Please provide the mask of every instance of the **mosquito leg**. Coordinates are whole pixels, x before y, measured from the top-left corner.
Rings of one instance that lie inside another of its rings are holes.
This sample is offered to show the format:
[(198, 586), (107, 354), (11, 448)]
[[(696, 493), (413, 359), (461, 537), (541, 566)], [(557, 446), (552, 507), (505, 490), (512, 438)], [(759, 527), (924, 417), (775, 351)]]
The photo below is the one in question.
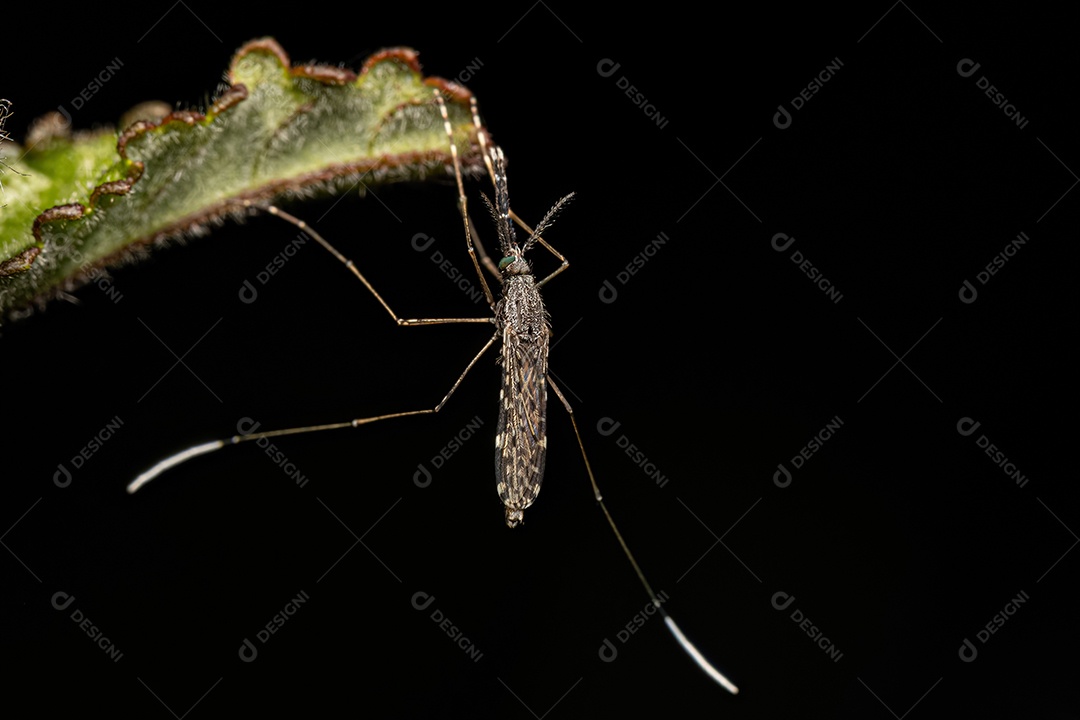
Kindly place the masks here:
[[(495, 181), (494, 170), (488, 149), (489, 139), (480, 118), (476, 96), (470, 96), (470, 103), (472, 118), (483, 158), (493, 185)], [(486, 253), (477, 235), (474, 232), (473, 237), (481, 262), (488, 271), (502, 283), (502, 277), (495, 264)]]
[[(489, 286), (480, 266), (471, 231), (467, 207), (467, 199), (465, 194), (457, 147), (453, 139), (453, 132), (444, 100), (439, 90), (435, 88), (434, 93), (439, 108), (450, 145), (451, 154), (456, 182), (459, 194), (458, 205), (462, 219), (467, 242), (468, 252), (481, 283), (487, 300), (493, 312), (495, 307), (495, 301)], [(485, 252), (483, 257), (487, 257)]]
[(685, 636), (663, 607), (633, 555), (606, 506), (603, 500), (588, 459), (572, 408), (559, 388), (549, 375), (547, 381), (569, 414), (595, 497), (617, 540), (643, 586), (650, 600), (663, 617), (666, 625), (676, 640), (688, 655), (715, 681), (733, 694), (738, 693), (738, 688), (709, 662)]
[(473, 232), (471, 236), (481, 263), (496, 279), (501, 285), (502, 277), (498, 270), (496, 265), (488, 255), (478, 235), (475, 231), (475, 225), (470, 216), (469, 222)]
[(444, 397), (432, 408), (392, 413), (328, 424), (288, 428), (234, 436), (189, 447), (162, 460), (141, 474), (127, 486), (127, 493), (134, 493), (141, 487), (167, 470), (190, 459), (228, 446), (259, 439), (357, 427), (363, 425), (394, 418), (438, 413), (461, 384), (467, 374), (494, 343), (498, 336), (497, 332), (486, 343), (463, 370)]
[(311, 236), (328, 251), (348, 268), (365, 286), (399, 326), (411, 326), (456, 323), (491, 323), (493, 318), (426, 318), (408, 319), (398, 316), (358, 269), (353, 261), (342, 254), (307, 223), (276, 206), (271, 205), (266, 207), (266, 211), (272, 215), (288, 222)]
[(480, 118), (478, 107), (478, 103), (474, 95), (470, 99), (470, 105), (474, 127), (476, 128), (477, 136), (478, 140), (484, 160), (493, 184), (495, 183), (495, 175), (488, 147), (490, 140)]

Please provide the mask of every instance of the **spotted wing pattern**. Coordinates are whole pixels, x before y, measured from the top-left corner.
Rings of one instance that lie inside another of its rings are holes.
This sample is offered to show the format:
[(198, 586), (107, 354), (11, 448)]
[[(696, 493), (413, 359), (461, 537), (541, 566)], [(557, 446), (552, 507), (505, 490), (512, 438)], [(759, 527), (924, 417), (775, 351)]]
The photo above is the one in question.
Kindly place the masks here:
[(530, 275), (509, 278), (504, 285), (504, 295), (498, 305), (496, 314), (502, 334), (503, 346), (500, 361), (503, 367), (503, 383), (500, 395), (500, 409), (496, 440), (496, 469), (497, 491), (506, 508), (506, 522), (512, 528), (523, 522), (523, 512), (537, 497), (543, 478), (546, 456), (547, 359), (550, 330), (539, 294)]

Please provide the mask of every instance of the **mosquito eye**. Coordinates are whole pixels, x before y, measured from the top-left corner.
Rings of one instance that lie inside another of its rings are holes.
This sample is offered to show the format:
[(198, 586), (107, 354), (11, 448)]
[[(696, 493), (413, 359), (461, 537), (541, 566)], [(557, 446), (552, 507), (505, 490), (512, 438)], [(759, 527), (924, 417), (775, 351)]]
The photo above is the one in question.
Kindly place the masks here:
[(499, 269), (502, 270), (517, 260), (517, 256), (507, 256), (502, 259), (499, 263)]

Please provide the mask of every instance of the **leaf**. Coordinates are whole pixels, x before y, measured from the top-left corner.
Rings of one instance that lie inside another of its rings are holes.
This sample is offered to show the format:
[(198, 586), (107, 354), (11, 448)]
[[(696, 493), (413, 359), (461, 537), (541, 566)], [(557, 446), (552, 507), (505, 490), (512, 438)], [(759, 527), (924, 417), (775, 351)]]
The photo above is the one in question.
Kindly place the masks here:
[[(466, 174), (482, 173), (482, 160), (476, 143), (468, 90), (446, 80), (422, 77), (415, 50), (400, 48), (381, 51), (367, 60), (358, 73), (337, 67), (309, 64), (294, 66), (274, 39), (266, 38), (247, 43), (236, 52), (227, 75), (230, 83), (205, 112), (182, 110), (135, 121), (122, 132), (101, 131), (70, 134), (59, 112), (43, 118), (30, 130), (27, 150), (8, 142), (0, 145), (9, 173), (0, 206), (0, 318), (16, 316), (96, 276), (105, 267), (145, 257), (147, 248), (179, 236), (202, 234), (229, 216), (240, 217), (281, 198), (302, 197), (376, 184), (446, 175), (450, 163), (449, 144), (433, 89), (442, 91)], [(153, 103), (135, 112), (153, 115)]]

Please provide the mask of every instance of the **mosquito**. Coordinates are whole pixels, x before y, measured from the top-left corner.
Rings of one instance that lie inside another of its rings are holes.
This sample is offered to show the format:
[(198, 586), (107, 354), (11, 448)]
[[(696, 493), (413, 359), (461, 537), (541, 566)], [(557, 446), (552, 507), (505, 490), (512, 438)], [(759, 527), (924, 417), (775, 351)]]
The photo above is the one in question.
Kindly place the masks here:
[[(494, 202), (482, 195), (496, 226), (502, 258), (496, 267), (472, 233), (459, 157), (444, 99), (437, 88), (434, 93), (448, 139), (468, 252), (492, 313), (483, 318), (404, 318), (396, 314), (355, 265), (306, 223), (273, 205), (264, 209), (310, 235), (353, 273), (400, 327), (457, 323), (489, 323), (495, 326), (494, 333), (465, 368), (439, 403), (432, 408), (391, 413), (341, 422), (252, 433), (195, 445), (162, 460), (130, 482), (127, 489), (130, 494), (167, 470), (194, 457), (243, 442), (273, 437), (356, 427), (393, 418), (439, 413), (477, 362), (500, 340), (503, 378), (500, 393), (500, 408), (496, 436), (496, 490), (505, 507), (505, 522), (511, 529), (524, 523), (524, 511), (535, 501), (543, 479), (547, 446), (546, 426), (547, 388), (551, 388), (569, 415), (595, 499), (649, 598), (678, 644), (712, 679), (734, 695), (739, 689), (704, 657), (665, 610), (629, 548), (605, 504), (589, 462), (572, 407), (547, 370), (551, 326), (539, 290), (569, 266), (567, 259), (541, 237), (573, 196), (573, 192), (557, 201), (533, 229), (510, 209), (504, 151), (489, 141), (481, 124), (476, 99), (471, 99), (473, 122), (495, 195)], [(559, 260), (559, 267), (538, 281), (524, 255), (539, 244)], [(481, 264), (499, 280), (502, 295), (497, 301), (488, 285)], [(523, 242), (518, 239), (514, 223), (529, 235)]]

